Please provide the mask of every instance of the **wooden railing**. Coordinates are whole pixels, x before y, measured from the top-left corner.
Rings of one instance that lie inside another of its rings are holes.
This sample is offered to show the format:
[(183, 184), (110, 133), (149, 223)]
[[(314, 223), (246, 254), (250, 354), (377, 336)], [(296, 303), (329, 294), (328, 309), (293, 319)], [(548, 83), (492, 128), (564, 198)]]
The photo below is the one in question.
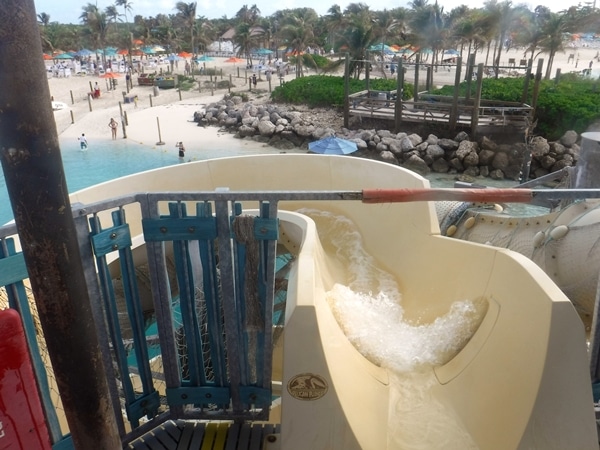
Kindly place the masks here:
[[(271, 402), (272, 339), (276, 242), (278, 235), (277, 198), (239, 197), (225, 193), (155, 193), (132, 195), (74, 208), (73, 213), (97, 331), (102, 351), (112, 406), (124, 447), (159, 424), (178, 419), (218, 419), (239, 422), (268, 419)], [(0, 228), (0, 285), (5, 287), (10, 308), (18, 310), (23, 321), (54, 450), (73, 449), (69, 434), (61, 429), (60, 417), (65, 415), (52, 396), (48, 383), (50, 364), (44, 353), (43, 331), (35, 323), (35, 304), (26, 288), (28, 276), (22, 253), (15, 249), (15, 225)], [(251, 215), (244, 214), (238, 200), (256, 205)], [(196, 210), (188, 215), (188, 207)]]

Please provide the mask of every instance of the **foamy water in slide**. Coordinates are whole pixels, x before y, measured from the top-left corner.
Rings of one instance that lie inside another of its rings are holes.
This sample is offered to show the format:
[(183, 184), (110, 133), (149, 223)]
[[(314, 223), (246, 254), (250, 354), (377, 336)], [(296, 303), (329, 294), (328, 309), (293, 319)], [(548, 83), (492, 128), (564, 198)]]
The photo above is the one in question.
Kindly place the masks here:
[(328, 293), (328, 301), (338, 321), (349, 339), (361, 354), (377, 365), (390, 369), (393, 374), (390, 379), (391, 397), (389, 416), (389, 448), (416, 449), (427, 449), (438, 448), (462, 450), (473, 449), (477, 447), (455, 413), (451, 405), (443, 404), (436, 398), (432, 389), (437, 384), (433, 371), (434, 367), (444, 364), (460, 351), (479, 326), (487, 308), (487, 302), (482, 300), (464, 299), (453, 303), (447, 313), (430, 323), (416, 323), (405, 319), (401, 292), (393, 275), (378, 267), (376, 259), (364, 250), (360, 234), (352, 222), (345, 217), (337, 216), (325, 211), (301, 210), (316, 222), (321, 242), (330, 259), (338, 262), (345, 269), (335, 273), (345, 273), (347, 278), (334, 285)]

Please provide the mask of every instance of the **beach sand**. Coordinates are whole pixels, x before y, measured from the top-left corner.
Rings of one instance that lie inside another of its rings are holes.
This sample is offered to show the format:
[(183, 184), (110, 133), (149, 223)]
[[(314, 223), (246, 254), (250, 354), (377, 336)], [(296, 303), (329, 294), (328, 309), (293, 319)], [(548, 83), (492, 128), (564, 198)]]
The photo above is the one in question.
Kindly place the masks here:
[[(111, 133), (108, 123), (114, 117), (119, 123), (117, 139), (124, 139), (122, 124), (125, 113), (128, 124), (125, 130), (126, 138), (134, 142), (152, 146), (164, 141), (165, 148), (175, 150), (176, 142), (183, 141), (187, 149), (219, 145), (264, 148), (264, 144), (234, 138), (231, 134), (220, 132), (217, 127), (199, 127), (193, 121), (194, 112), (203, 109), (207, 104), (220, 100), (227, 93), (227, 89), (207, 91), (204, 82), (209, 79), (202, 76), (202, 91), (179, 91), (175, 89), (161, 89), (158, 96), (154, 96), (154, 87), (137, 86), (137, 75), (133, 76), (134, 86), (129, 93), (138, 97), (137, 103), (124, 103), (123, 93), (126, 89), (124, 76), (120, 77), (115, 90), (108, 91), (106, 80), (93, 75), (49, 78), (50, 93), (55, 101), (66, 104), (66, 108), (54, 112), (60, 142), (75, 141), (84, 132), (90, 143), (100, 140), (111, 140)], [(552, 77), (560, 67), (562, 74), (587, 69), (592, 60), (592, 76), (600, 71), (597, 48), (576, 47), (557, 54), (553, 63)], [(223, 80), (230, 77), (235, 87), (231, 90), (249, 93), (247, 79), (252, 72), (227, 62), (222, 58), (215, 57), (213, 61), (206, 63), (208, 67), (223, 71)], [(434, 74), (435, 85), (453, 84), (455, 77), (454, 70), (441, 69)], [(512, 49), (502, 54), (501, 65), (508, 65), (510, 59), (515, 59), (517, 68), (521, 59), (527, 59), (529, 55), (523, 56), (523, 51)], [(269, 86), (264, 76), (259, 81), (257, 89), (263, 99), (268, 97)], [(100, 84), (101, 98), (88, 100), (88, 94), (96, 81)], [(481, 52), (476, 55), (476, 63), (485, 63), (487, 53)], [(273, 76), (271, 83), (272, 90), (279, 84), (280, 80)], [(182, 73), (184, 63), (179, 62), (179, 68), (175, 68), (175, 73)], [(285, 81), (293, 80), (294, 74), (286, 75)], [(407, 75), (407, 81), (411, 81), (411, 70)], [(532, 67), (535, 72), (537, 66), (537, 59)], [(542, 74), (545, 75), (546, 56)]]

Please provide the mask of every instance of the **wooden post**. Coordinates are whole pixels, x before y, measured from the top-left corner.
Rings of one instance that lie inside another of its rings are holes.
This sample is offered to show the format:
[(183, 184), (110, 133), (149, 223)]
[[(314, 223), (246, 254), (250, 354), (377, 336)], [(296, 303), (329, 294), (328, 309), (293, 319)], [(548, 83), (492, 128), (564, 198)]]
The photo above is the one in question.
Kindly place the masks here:
[(123, 111), (122, 104), (120, 101), (118, 104), (119, 106), (121, 121), (122, 126), (123, 138), (127, 138), (127, 137), (126, 131), (127, 119)]
[(23, 48), (35, 55), (42, 53), (36, 14), (33, 0), (5, 0), (0, 9), (0, 61), (2, 65), (0, 99), (0, 133), (3, 142), (0, 159), (25, 261), (45, 340), (60, 393), (74, 447), (78, 449), (116, 449), (122, 446), (108, 388), (107, 376), (114, 376), (112, 367), (104, 367), (81, 258), (76, 226), (71, 213), (71, 206), (64, 171), (45, 67), (42, 58), (23, 58)]
[(431, 89), (432, 83), (432, 73), (431, 66), (427, 66), (426, 71), (426, 91), (428, 91), (428, 93)]
[(71, 124), (74, 124), (75, 123), (74, 118), (74, 114), (72, 110), (70, 110), (71, 122)]
[(228, 92), (231, 93), (232, 79), (232, 74), (229, 74), (229, 75)]
[(157, 141), (156, 145), (165, 145), (165, 144), (162, 140), (161, 134), (160, 125), (159, 117), (156, 117), (157, 122), (157, 126), (159, 138), (158, 143)]
[(238, 68), (237, 66), (237, 78), (241, 77), (240, 76), (239, 66)]
[(531, 78), (533, 61), (532, 59), (529, 59), (525, 77), (524, 82), (523, 92), (522, 94), (521, 103), (525, 104), (527, 103), (529, 82)]
[(455, 77), (455, 82), (453, 96), (453, 100), (449, 120), (449, 130), (456, 130), (456, 125), (458, 118), (458, 102), (460, 90), (460, 86), (462, 67), (462, 58), (458, 56)]
[(71, 90), (70, 90), (70, 95), (72, 103), (72, 104), (76, 103), (74, 101), (73, 91)]
[(477, 132), (478, 123), (479, 117), (479, 109), (481, 101), (482, 88), (483, 76), (483, 63), (479, 63), (477, 70), (477, 81), (476, 92), (474, 100), (473, 107), (471, 122), (471, 131), (474, 136)]
[(471, 97), (471, 88), (475, 62), (475, 53), (468, 55), (467, 69), (466, 67), (466, 86), (465, 103), (468, 104)]
[(153, 106), (152, 95), (153, 94), (149, 94), (149, 98), (150, 106), (151, 107)]
[(394, 116), (395, 120), (395, 132), (399, 134), (402, 121), (402, 107), (403, 99), (404, 77), (404, 67), (401, 58), (398, 63), (397, 70), (397, 86), (396, 93), (395, 112)]
[(92, 112), (92, 104), (91, 95), (88, 93), (87, 97), (88, 101), (89, 111)]
[(366, 55), (365, 60), (366, 58), (365, 65), (366, 63), (365, 82), (366, 90), (368, 91), (368, 95), (370, 95), (370, 52), (366, 50)]
[(345, 56), (344, 87), (344, 127), (347, 128), (349, 127), (349, 76), (350, 76), (349, 72), (350, 62), (348, 52)]
[(542, 70), (545, 59), (538, 59), (538, 64), (536, 72), (531, 106), (534, 111), (534, 116), (536, 110), (539, 92), (542, 76)]
[(414, 79), (414, 100), (416, 103), (419, 99), (419, 82), (420, 60), (420, 53), (416, 53), (416, 61)]
[(561, 74), (561, 68), (557, 68), (555, 78), (555, 85), (557, 85), (559, 83)]

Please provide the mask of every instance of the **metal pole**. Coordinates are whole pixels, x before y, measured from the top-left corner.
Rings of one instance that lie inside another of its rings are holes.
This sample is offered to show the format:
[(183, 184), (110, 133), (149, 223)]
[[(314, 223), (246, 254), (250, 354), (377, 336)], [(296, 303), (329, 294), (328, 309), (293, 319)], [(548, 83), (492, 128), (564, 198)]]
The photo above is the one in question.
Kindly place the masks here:
[(58, 140), (44, 64), (41, 58), (23, 58), (23, 48), (37, 55), (42, 51), (33, 0), (5, 0), (0, 11), (0, 80), (4, 88), (0, 92), (0, 135), (2, 139), (0, 158), (40, 320), (75, 448), (113, 450), (122, 447), (110, 398), (104, 365), (93, 323), (93, 316), (81, 259), (75, 224), (70, 213), (71, 209)]

